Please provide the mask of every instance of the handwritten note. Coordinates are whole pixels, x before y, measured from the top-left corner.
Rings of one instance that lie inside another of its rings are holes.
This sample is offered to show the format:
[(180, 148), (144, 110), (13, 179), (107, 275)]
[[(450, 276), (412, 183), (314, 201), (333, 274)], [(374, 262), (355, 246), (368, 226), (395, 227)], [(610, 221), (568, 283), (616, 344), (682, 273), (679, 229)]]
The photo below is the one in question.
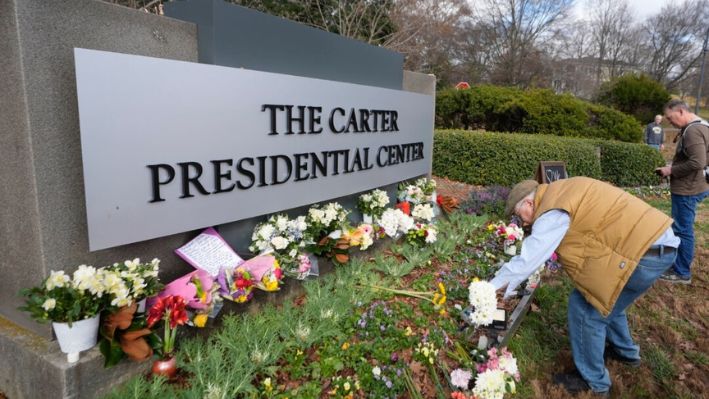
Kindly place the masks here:
[(232, 268), (237, 266), (244, 262), (233, 250), (219, 234), (212, 228), (208, 228), (199, 235), (189, 242), (175, 251), (183, 259), (196, 268), (204, 270), (213, 276), (217, 276), (221, 268)]

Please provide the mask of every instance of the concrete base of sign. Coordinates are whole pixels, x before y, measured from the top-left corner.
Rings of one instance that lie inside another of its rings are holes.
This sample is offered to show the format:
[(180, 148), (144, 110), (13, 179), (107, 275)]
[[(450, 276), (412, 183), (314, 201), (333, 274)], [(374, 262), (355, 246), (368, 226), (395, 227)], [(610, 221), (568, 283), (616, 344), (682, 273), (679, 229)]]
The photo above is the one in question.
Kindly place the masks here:
[(61, 352), (57, 341), (50, 341), (11, 322), (0, 316), (0, 352), (7, 361), (0, 362), (0, 391), (9, 398), (94, 398), (106, 393), (114, 386), (139, 373), (147, 371), (152, 363), (148, 361), (140, 363), (125, 361), (114, 367), (107, 369), (103, 367), (104, 360), (97, 347), (81, 353), (80, 360), (76, 363), (67, 363), (66, 354)]
[(149, 260), (156, 257), (163, 260), (161, 278), (168, 280), (189, 269), (173, 254), (173, 250), (193, 237), (187, 233), (90, 253), (88, 248), (73, 48), (77, 47), (197, 62), (197, 30), (196, 25), (101, 1), (79, 0), (46, 1), (42, 0), (0, 0), (0, 152), (3, 166), (0, 170), (0, 269), (0, 391), (11, 399), (34, 398), (78, 398), (95, 397), (128, 376), (136, 374), (142, 366), (127, 362), (111, 369), (104, 369), (102, 357), (96, 348), (81, 354), (79, 362), (70, 365), (52, 337), (50, 325), (36, 323), (17, 308), (23, 303), (19, 290), (37, 285), (53, 270), (73, 271), (81, 263), (101, 266), (136, 257)]

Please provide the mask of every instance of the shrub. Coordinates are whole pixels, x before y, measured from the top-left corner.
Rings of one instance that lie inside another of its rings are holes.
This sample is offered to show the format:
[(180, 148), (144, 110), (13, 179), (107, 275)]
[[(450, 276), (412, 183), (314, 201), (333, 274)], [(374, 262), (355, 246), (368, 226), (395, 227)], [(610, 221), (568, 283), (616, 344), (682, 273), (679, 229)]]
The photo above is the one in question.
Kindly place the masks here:
[(533, 178), (539, 161), (546, 160), (557, 160), (566, 162), (569, 175), (583, 175), (597, 178), (601, 178), (601, 168), (596, 152), (596, 146), (592, 140), (568, 139), (545, 135), (506, 134), (463, 131), (437, 131), (434, 137), (433, 160), (433, 173), (438, 176), (444, 176), (454, 180), (476, 185), (499, 185), (510, 186), (522, 180)]
[(645, 145), (599, 140), (595, 143), (601, 148), (601, 167), (603, 179), (608, 181), (617, 186), (657, 185), (660, 181), (658, 177), (654, 172), (655, 168), (665, 165), (665, 161), (658, 151), (650, 147)]
[(655, 115), (661, 113), (665, 103), (670, 100), (670, 95), (663, 85), (647, 76), (630, 74), (622, 76), (602, 85), (598, 97), (598, 101), (603, 104), (610, 106), (623, 112), (632, 115), (640, 121), (644, 123), (648, 123), (653, 120)]
[(543, 89), (522, 90), (514, 88), (482, 85), (466, 90), (445, 89), (437, 92), (436, 109), (436, 123), (438, 127), (467, 129), (478, 128), (495, 131), (535, 133), (583, 137), (612, 138), (633, 142), (640, 141), (642, 134), (642, 127), (635, 119), (616, 110), (604, 106), (596, 105), (577, 99), (570, 95), (556, 95), (552, 91)]
[[(474, 185), (494, 185), (511, 186), (522, 180), (534, 178), (539, 161), (565, 161), (569, 176), (586, 176), (607, 181), (619, 186), (654, 185), (660, 182), (654, 172), (655, 167), (665, 164), (659, 152), (645, 145), (595, 139), (565, 138), (547, 135), (506, 134), (472, 131), (439, 130), (435, 132), (433, 154), (433, 174)], [(462, 205), (472, 208), (476, 214), (478, 208), (489, 201), (485, 198), (471, 198), (470, 203)]]

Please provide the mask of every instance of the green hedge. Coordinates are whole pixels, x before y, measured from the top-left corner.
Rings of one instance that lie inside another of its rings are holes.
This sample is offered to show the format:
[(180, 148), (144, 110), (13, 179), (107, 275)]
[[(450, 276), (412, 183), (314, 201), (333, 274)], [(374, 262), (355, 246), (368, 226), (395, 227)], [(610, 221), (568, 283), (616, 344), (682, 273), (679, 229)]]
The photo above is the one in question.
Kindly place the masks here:
[(552, 91), (544, 89), (521, 90), (516, 88), (482, 85), (466, 90), (446, 89), (438, 92), (436, 102), (436, 127), (462, 129), (477, 128), (494, 131), (551, 134), (559, 136), (591, 137), (636, 142), (641, 141), (643, 128), (636, 119), (611, 108), (586, 102), (569, 95), (556, 95)]
[(627, 187), (645, 185), (658, 185), (659, 179), (654, 173), (655, 168), (665, 165), (665, 161), (658, 151), (644, 144), (637, 144), (625, 143), (614, 141), (599, 141), (595, 142), (600, 148), (601, 156), (600, 160), (603, 179), (613, 183), (617, 186)]
[(501, 185), (510, 186), (522, 180), (533, 178), (539, 161), (565, 161), (570, 176), (587, 176), (607, 181), (620, 186), (653, 185), (658, 184), (658, 179), (653, 172), (654, 168), (665, 163), (658, 151), (644, 145), (600, 140), (573, 138), (568, 138), (546, 135), (506, 134), (474, 131), (437, 130), (434, 137), (433, 160), (433, 174), (474, 185)]

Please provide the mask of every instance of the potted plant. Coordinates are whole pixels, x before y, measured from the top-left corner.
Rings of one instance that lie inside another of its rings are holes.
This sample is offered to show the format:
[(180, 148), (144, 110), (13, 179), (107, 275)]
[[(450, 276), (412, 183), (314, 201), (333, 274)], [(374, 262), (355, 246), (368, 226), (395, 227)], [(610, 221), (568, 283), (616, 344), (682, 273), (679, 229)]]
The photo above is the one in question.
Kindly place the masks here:
[(80, 265), (74, 273), (72, 278), (63, 271), (51, 271), (50, 276), (46, 278), (40, 286), (21, 290), (21, 294), (25, 297), (26, 305), (19, 309), (29, 312), (32, 317), (39, 322), (51, 322), (62, 352), (67, 353), (67, 362), (72, 363), (79, 361), (79, 352), (96, 346), (100, 312), (103, 306), (102, 297), (106, 288), (102, 269), (97, 269), (91, 266)]
[(378, 189), (376, 189), (368, 193), (364, 194), (359, 197), (357, 206), (363, 216), (363, 222), (367, 224), (373, 224), (373, 218), (378, 218), (386, 208), (390, 201), (386, 192)]
[(127, 260), (122, 263), (115, 263), (107, 269), (118, 274), (123, 279), (125, 285), (128, 290), (133, 301), (138, 302), (137, 313), (144, 313), (147, 298), (151, 297), (157, 294), (163, 287), (158, 278), (160, 260), (156, 258), (149, 263), (141, 263), (139, 257), (132, 260)]
[(161, 357), (153, 363), (152, 372), (155, 375), (161, 375), (170, 378), (176, 377), (177, 367), (174, 351), (177, 327), (185, 324), (188, 320), (188, 316), (186, 310), (187, 302), (183, 297), (175, 295), (170, 295), (165, 297), (159, 297), (149, 310), (148, 315), (148, 327), (151, 328), (161, 319), (164, 323), (164, 334)]

